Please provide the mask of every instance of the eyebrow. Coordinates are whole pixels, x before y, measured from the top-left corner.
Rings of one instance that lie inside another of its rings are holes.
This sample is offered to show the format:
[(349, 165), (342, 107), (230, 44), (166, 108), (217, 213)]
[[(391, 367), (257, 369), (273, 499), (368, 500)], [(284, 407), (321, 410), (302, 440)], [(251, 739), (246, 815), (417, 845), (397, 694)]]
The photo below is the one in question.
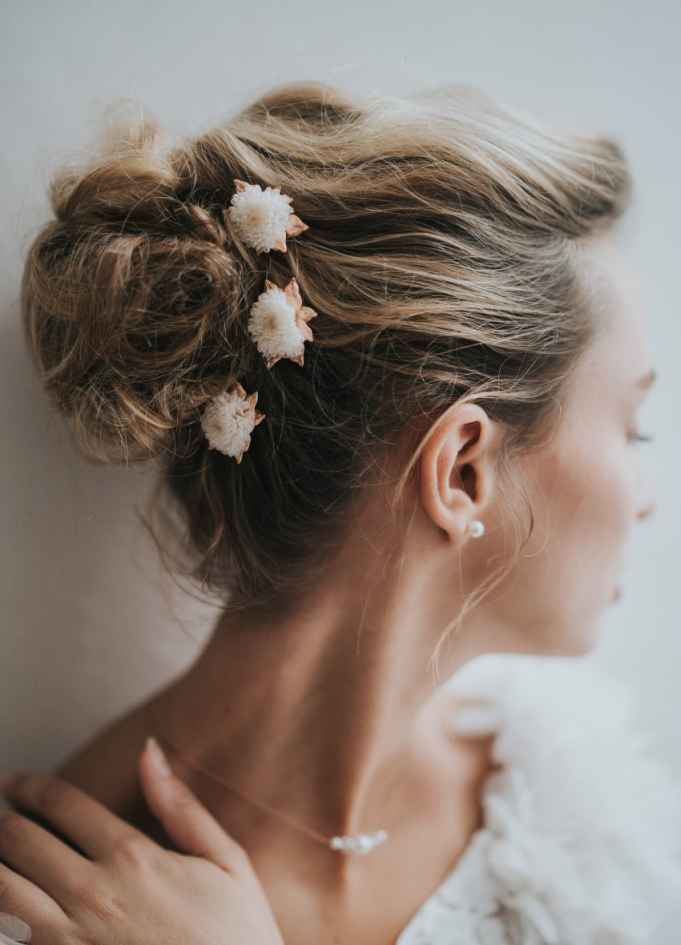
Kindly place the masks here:
[(643, 376), (636, 382), (636, 386), (642, 388), (649, 388), (657, 379), (657, 375), (656, 370), (652, 369)]

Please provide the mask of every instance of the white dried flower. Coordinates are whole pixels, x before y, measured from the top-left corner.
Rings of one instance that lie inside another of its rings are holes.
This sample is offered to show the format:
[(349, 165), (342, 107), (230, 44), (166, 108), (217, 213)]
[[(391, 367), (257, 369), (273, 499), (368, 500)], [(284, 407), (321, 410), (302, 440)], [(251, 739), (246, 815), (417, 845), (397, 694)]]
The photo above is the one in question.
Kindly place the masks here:
[(250, 434), (256, 425), (264, 419), (266, 415), (255, 409), (258, 395), (257, 391), (248, 395), (240, 383), (236, 382), (227, 391), (215, 396), (202, 414), (201, 422), (203, 430), (210, 444), (209, 449), (216, 449), (225, 454), (236, 458), (237, 464), (241, 462), (243, 454), (250, 446)]
[(248, 329), (259, 350), (264, 357), (268, 368), (282, 358), (288, 358), (303, 366), (304, 360), (304, 342), (313, 340), (313, 334), (307, 322), (318, 314), (314, 310), (302, 305), (302, 299), (296, 279), (292, 278), (284, 290), (280, 289), (271, 280), (266, 280), (266, 291), (260, 294), (250, 311)]
[(238, 235), (244, 244), (257, 250), (257, 255), (274, 249), (287, 252), (286, 236), (295, 236), (310, 228), (292, 212), (290, 205), (292, 198), (281, 193), (280, 188), (266, 187), (264, 191), (258, 184), (249, 184), (240, 180), (235, 180), (236, 191), (226, 212)]

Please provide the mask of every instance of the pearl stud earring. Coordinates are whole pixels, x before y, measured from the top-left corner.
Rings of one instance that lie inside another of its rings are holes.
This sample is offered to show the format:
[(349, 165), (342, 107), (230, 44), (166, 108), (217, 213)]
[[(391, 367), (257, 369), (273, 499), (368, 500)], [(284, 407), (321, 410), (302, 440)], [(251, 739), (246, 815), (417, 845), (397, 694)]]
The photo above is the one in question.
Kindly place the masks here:
[(478, 520), (473, 520), (468, 523), (467, 531), (470, 537), (477, 538), (481, 537), (485, 532), (485, 526), (483, 522)]

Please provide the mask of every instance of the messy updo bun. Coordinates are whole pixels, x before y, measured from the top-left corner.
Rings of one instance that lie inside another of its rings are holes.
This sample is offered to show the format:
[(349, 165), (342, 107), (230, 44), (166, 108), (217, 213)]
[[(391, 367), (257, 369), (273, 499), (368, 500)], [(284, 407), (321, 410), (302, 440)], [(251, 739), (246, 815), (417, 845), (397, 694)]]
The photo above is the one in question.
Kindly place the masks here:
[(112, 142), (85, 167), (66, 169), (53, 180), (50, 196), (56, 220), (46, 225), (33, 245), (24, 274), (24, 317), (32, 352), (55, 404), (73, 419), (79, 443), (95, 461), (117, 463), (140, 461), (179, 448), (197, 449), (198, 441), (186, 442), (198, 409), (212, 390), (218, 390), (244, 344), (238, 328), (244, 297), (258, 273), (249, 274), (230, 246), (218, 210), (229, 194), (230, 180), (225, 174), (222, 194), (199, 193), (182, 150), (167, 151), (163, 129), (151, 118), (125, 132), (125, 139)]
[[(376, 478), (380, 457), (407, 443), (411, 449), (394, 493), (397, 509), (414, 468), (423, 434), (447, 406), (462, 397), (475, 400), (508, 429), (504, 463), (535, 439), (553, 417), (557, 393), (598, 327), (581, 276), (579, 256), (583, 238), (614, 223), (626, 206), (630, 184), (624, 158), (616, 144), (592, 132), (548, 126), (507, 109), (469, 89), (454, 87), (402, 99), (376, 93), (361, 95), (313, 82), (281, 85), (198, 138), (172, 145), (158, 121), (148, 115), (109, 137), (81, 166), (62, 169), (50, 185), (54, 219), (43, 226), (29, 250), (22, 285), (22, 310), (28, 344), (46, 390), (71, 422), (78, 448), (95, 462), (131, 464), (155, 459), (162, 469), (153, 506), (176, 550), (175, 563), (235, 607), (268, 606), (305, 590), (331, 556), (363, 487)], [(317, 317), (303, 367), (284, 359), (269, 370), (246, 330), (248, 312), (268, 278), (283, 287), (294, 276)], [(232, 238), (224, 216), (238, 180), (281, 188), (310, 229), (283, 252), (257, 255)], [(257, 427), (241, 464), (209, 447), (199, 422), (206, 404), (238, 379), (268, 417)]]

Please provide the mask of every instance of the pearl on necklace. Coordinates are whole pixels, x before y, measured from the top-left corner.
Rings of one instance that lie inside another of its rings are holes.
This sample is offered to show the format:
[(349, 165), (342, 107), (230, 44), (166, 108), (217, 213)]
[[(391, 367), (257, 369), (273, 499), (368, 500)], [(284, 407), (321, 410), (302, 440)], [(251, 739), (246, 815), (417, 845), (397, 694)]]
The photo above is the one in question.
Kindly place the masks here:
[(349, 835), (332, 837), (329, 841), (329, 846), (335, 850), (339, 850), (345, 854), (356, 853), (360, 855), (364, 855), (370, 852), (378, 845), (384, 842), (388, 839), (388, 832), (382, 829), (372, 834), (360, 834), (356, 836)]

